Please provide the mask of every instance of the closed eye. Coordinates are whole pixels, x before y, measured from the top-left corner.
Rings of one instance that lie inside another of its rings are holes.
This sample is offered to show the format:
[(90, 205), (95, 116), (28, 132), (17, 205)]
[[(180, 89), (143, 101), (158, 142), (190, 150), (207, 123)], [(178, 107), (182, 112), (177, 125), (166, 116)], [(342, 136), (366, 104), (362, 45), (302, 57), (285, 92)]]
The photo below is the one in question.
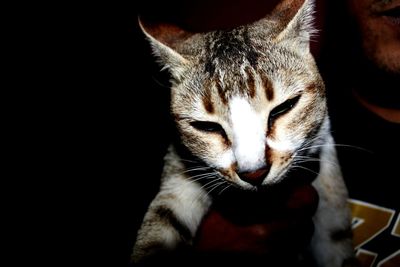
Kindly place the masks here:
[(225, 132), (221, 125), (217, 123), (208, 121), (194, 121), (190, 122), (190, 124), (192, 127), (200, 131), (214, 133), (222, 134), (220, 135), (226, 136)]
[(301, 96), (302, 95), (299, 95), (295, 97), (287, 100), (281, 104), (276, 107), (270, 112), (268, 121), (268, 125), (271, 126), (274, 120), (286, 113), (290, 111), (297, 103), (299, 100)]

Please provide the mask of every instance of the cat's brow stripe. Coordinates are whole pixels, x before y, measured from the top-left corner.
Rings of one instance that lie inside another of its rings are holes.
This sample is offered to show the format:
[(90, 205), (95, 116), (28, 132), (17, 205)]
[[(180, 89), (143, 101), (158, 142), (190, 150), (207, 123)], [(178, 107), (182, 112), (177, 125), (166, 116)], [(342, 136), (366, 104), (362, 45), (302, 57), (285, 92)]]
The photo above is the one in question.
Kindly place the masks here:
[(249, 91), (249, 96), (252, 98), (254, 98), (256, 92), (255, 87), (255, 80), (253, 75), (249, 67), (248, 66), (245, 70), (245, 71), (247, 75), (247, 84)]
[(314, 91), (315, 89), (319, 89), (319, 88), (318, 84), (314, 83), (311, 84), (307, 85), (309, 86), (306, 86), (305, 90), (308, 91)]
[(271, 82), (266, 76), (262, 77), (262, 82), (266, 95), (266, 97), (268, 101), (272, 101), (274, 97), (274, 92), (273, 87)]
[(222, 87), (218, 81), (215, 81), (215, 85), (216, 85), (219, 96), (221, 99), (223, 104), (227, 105), (228, 101), (227, 97), (226, 96)]
[(207, 112), (212, 114), (213, 112), (214, 114), (214, 107), (211, 97), (211, 95), (208, 90), (208, 93), (204, 94), (202, 98), (203, 103), (204, 107)]

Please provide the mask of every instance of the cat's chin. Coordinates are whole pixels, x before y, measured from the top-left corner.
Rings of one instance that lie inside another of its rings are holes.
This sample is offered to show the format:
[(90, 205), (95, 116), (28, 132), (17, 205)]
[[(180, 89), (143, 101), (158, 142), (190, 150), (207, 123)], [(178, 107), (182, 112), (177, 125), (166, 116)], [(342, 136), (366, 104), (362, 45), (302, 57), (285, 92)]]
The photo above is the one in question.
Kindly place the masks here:
[(228, 182), (229, 180), (229, 187), (226, 191), (231, 190), (247, 192), (263, 192), (267, 191), (273, 187), (275, 187), (280, 184), (282, 183), (283, 179), (279, 179), (269, 180), (266, 183), (265, 180), (262, 184), (258, 185), (252, 185), (246, 182), (240, 180), (238, 181), (232, 181), (227, 179)]
[[(268, 179), (264, 178), (263, 182), (258, 185), (254, 185), (240, 179), (238, 175), (229, 175), (225, 172), (217, 171), (218, 174), (220, 179), (223, 179), (226, 186), (224, 186), (226, 189), (221, 190), (222, 192), (226, 190), (229, 191), (233, 189), (236, 190), (252, 192), (262, 192), (266, 190), (271, 187), (274, 187), (279, 184), (284, 180), (284, 176), (282, 175), (275, 177), (277, 178)], [(214, 190), (217, 191), (221, 191), (219, 190)]]

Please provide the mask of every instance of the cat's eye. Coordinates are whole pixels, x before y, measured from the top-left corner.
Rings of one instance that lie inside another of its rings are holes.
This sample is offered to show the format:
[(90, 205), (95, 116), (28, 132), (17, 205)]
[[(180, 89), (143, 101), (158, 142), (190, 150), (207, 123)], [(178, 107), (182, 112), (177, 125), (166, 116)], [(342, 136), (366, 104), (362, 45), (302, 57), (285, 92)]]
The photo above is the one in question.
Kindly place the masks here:
[(269, 126), (273, 121), (273, 120), (286, 113), (292, 109), (297, 103), (299, 100), (301, 96), (301, 95), (296, 96), (296, 97), (289, 99), (276, 107), (270, 112), (269, 119)]
[(201, 131), (206, 132), (218, 133), (224, 135), (225, 135), (225, 132), (221, 125), (217, 123), (208, 121), (193, 121), (189, 123), (191, 124), (190, 125), (196, 129)]

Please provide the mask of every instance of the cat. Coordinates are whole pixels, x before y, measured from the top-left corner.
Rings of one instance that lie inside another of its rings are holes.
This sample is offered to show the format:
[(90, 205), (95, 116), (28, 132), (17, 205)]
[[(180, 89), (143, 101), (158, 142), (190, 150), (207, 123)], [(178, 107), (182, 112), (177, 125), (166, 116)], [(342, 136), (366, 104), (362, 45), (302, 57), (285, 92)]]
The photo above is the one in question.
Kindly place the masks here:
[(228, 30), (220, 30), (203, 33), (189, 33), (175, 26), (163, 24), (150, 24), (139, 20), (140, 27), (149, 41), (158, 60), (171, 73), (171, 113), (176, 125), (179, 141), (170, 146), (166, 155), (160, 190), (149, 206), (137, 235), (132, 254), (132, 262), (139, 263), (162, 252), (174, 250), (182, 246), (190, 246), (202, 219), (214, 201), (212, 191), (222, 195), (231, 188), (238, 188), (247, 192), (259, 192), (263, 189), (282, 183), (304, 162), (310, 161), (315, 157), (319, 157), (319, 175), (312, 183), (319, 195), (319, 205), (313, 219), (315, 229), (310, 245), (310, 249), (318, 266), (340, 267), (354, 257), (351, 236), (335, 234), (351, 232), (350, 214), (347, 203), (347, 190), (341, 176), (330, 128), (324, 84), (310, 50), (310, 39), (315, 31), (312, 24), (314, 8), (314, 2), (310, 0), (283, 0), (275, 8), (272, 13), (253, 23)]

